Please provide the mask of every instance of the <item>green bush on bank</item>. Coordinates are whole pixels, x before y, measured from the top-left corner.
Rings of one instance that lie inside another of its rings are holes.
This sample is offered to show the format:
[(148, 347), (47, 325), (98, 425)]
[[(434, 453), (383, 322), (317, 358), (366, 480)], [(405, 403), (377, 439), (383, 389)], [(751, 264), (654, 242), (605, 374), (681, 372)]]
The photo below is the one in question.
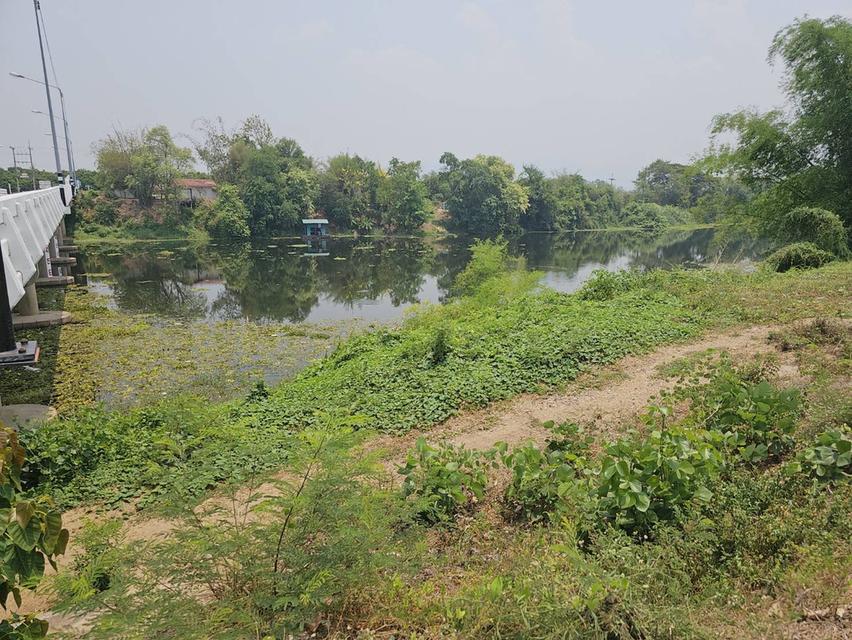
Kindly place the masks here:
[(690, 212), (682, 208), (670, 205), (662, 205), (650, 202), (632, 202), (625, 209), (625, 215), (620, 223), (627, 227), (640, 228), (649, 231), (658, 231), (669, 226), (685, 224), (692, 221)]
[(811, 242), (799, 242), (782, 247), (771, 254), (766, 258), (765, 263), (770, 270), (782, 273), (794, 269), (808, 269), (821, 267), (835, 260), (835, 255), (819, 248)]
[(219, 188), (218, 196), (215, 201), (205, 200), (196, 208), (196, 219), (201, 225), (212, 237), (226, 239), (248, 239), (251, 234), (249, 223), (250, 213), (240, 197), (237, 187), (227, 184), (221, 184)]
[(820, 249), (841, 258), (848, 254), (847, 233), (839, 216), (835, 213), (821, 208), (799, 207), (790, 211), (780, 218), (778, 234), (785, 242), (809, 242), (815, 245)]

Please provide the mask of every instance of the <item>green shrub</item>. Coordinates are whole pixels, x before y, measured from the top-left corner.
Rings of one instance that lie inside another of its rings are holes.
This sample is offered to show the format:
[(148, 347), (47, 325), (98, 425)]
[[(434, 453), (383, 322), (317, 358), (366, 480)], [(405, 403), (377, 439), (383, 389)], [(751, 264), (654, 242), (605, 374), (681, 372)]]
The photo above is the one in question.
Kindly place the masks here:
[(109, 589), (91, 592), (86, 607), (100, 611), (87, 638), (179, 638), (188, 640), (214, 638), (308, 637), (320, 624), (345, 626), (357, 612), (368, 606), (373, 592), (392, 574), (409, 581), (420, 551), (418, 528), (413, 526), (408, 506), (391, 484), (375, 456), (362, 453), (363, 436), (333, 420), (324, 429), (301, 433), (286, 479), (261, 488), (259, 478), (195, 509), (185, 507), (168, 537), (141, 545), (137, 542), (120, 548), (123, 560), (113, 572)]
[(75, 556), (71, 567), (56, 574), (52, 582), (52, 591), (57, 595), (59, 603), (56, 607), (60, 610), (87, 608), (92, 602), (96, 595), (109, 589), (115, 574), (124, 558), (122, 529), (123, 521), (119, 519), (111, 519), (101, 522), (87, 521), (74, 540), (82, 552)]
[(197, 208), (197, 215), (208, 232), (214, 237), (221, 238), (244, 239), (250, 237), (249, 216), (249, 211), (241, 199), (237, 187), (223, 183), (219, 188), (217, 200), (204, 202)]
[(496, 240), (477, 240), (471, 247), (471, 258), (464, 270), (457, 275), (453, 287), (453, 294), (458, 295), (473, 295), (486, 281), (511, 271), (523, 270), (523, 259), (509, 256), (507, 242), (500, 237)]
[(622, 221), (623, 226), (639, 228), (648, 231), (659, 231), (666, 227), (688, 223), (690, 218), (689, 212), (681, 208), (669, 205), (661, 205), (654, 203), (631, 202), (625, 209)]
[[(56, 568), (55, 558), (65, 553), (70, 533), (62, 527), (62, 516), (48, 496), (41, 496), (35, 499), (25, 499), (22, 494), (21, 475), (25, 459), (25, 449), (19, 444), (16, 432), (0, 424), (0, 526), (0, 606), (6, 609), (10, 594), (19, 608), (21, 604), (21, 589), (34, 589), (43, 578), (46, 561)], [(20, 616), (16, 614), (11, 619), (0, 620), (0, 637), (32, 640), (45, 637), (49, 624), (32, 616)]]
[(834, 481), (852, 476), (852, 430), (844, 424), (841, 428), (825, 430), (817, 436), (815, 445), (806, 448), (797, 455), (796, 460), (785, 466), (785, 471), (789, 474), (804, 473), (819, 480)]
[(847, 232), (840, 218), (837, 214), (827, 210), (818, 208), (798, 207), (782, 216), (779, 229), (779, 236), (783, 241), (797, 243), (808, 242), (813, 244), (820, 249), (843, 258), (848, 252), (848, 243)]
[(710, 365), (699, 372), (698, 377), (706, 377), (706, 382), (679, 389), (678, 394), (691, 400), (692, 404), (688, 422), (720, 432), (725, 437), (722, 441), (724, 448), (747, 462), (761, 462), (769, 459), (776, 460), (794, 446), (793, 433), (802, 408), (801, 397), (797, 389), (777, 389), (764, 378), (765, 372), (759, 367), (752, 372), (747, 365), (736, 369), (725, 356), (720, 363)]
[(517, 447), (502, 457), (502, 462), (512, 471), (512, 478), (503, 495), (503, 505), (510, 519), (519, 519), (531, 522), (546, 520), (558, 521), (563, 514), (582, 508), (584, 487), (578, 486), (578, 480), (589, 464), (588, 453), (591, 439), (580, 437), (580, 429), (576, 424), (568, 423), (555, 426), (551, 421), (544, 425), (560, 437), (551, 438), (544, 449), (531, 445)]
[(426, 522), (432, 524), (451, 521), (457, 513), (483, 498), (487, 484), (487, 468), (493, 465), (496, 451), (478, 452), (447, 444), (432, 447), (422, 437), (417, 440), (414, 450), (409, 453), (406, 463), (398, 472), (404, 476), (403, 495), (414, 499), (419, 516)]
[(646, 439), (626, 438), (608, 446), (601, 461), (596, 483), (600, 511), (617, 526), (631, 533), (647, 533), (659, 521), (673, 520), (681, 514), (683, 507), (695, 500), (707, 502), (713, 497), (710, 487), (717, 478), (724, 464), (723, 457), (716, 447), (712, 436), (705, 431), (674, 427), (653, 431)]
[(821, 267), (835, 259), (835, 255), (819, 248), (814, 244), (809, 242), (799, 242), (782, 247), (771, 254), (766, 258), (764, 263), (770, 270), (778, 272), (785, 272), (791, 269), (808, 269)]
[(431, 361), (433, 365), (438, 365), (444, 362), (451, 351), (451, 342), (450, 331), (447, 325), (439, 325), (435, 330), (431, 339)]
[(638, 288), (649, 280), (648, 276), (636, 270), (623, 270), (614, 272), (603, 269), (598, 269), (593, 272), (591, 276), (584, 284), (578, 293), (579, 297), (584, 300), (606, 301), (616, 296)]

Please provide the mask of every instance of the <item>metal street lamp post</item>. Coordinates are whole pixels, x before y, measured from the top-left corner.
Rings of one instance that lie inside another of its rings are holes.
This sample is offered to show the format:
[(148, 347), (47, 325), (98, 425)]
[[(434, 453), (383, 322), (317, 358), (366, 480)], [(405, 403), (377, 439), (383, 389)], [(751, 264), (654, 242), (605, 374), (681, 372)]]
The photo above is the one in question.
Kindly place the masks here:
[[(64, 135), (66, 150), (68, 165), (72, 180), (76, 187), (76, 168), (69, 131), (69, 126), (65, 111), (64, 100), (64, 94), (58, 86), (50, 85), (57, 89), (60, 95), (61, 113), (61, 119), (63, 123), (64, 131)], [(49, 113), (39, 110), (32, 110), (32, 113), (44, 115), (50, 117)], [(12, 74), (16, 77), (23, 77), (18, 74)]]
[[(69, 169), (76, 187), (76, 165), (73, 152), (73, 146), (70, 140), (69, 128), (69, 124), (65, 108), (64, 97), (64, 93), (59, 86), (52, 84), (46, 84), (41, 81), (19, 73), (9, 72), (9, 75), (14, 78), (23, 79), (45, 86), (55, 89), (59, 92), (62, 118), (64, 128), (66, 144), (66, 151), (69, 157)], [(34, 113), (40, 113), (51, 117), (50, 114), (42, 111), (33, 110)]]
[(57, 179), (61, 181), (62, 175), (56, 131), (53, 115), (52, 101), (44, 52), (44, 48), (39, 17), (39, 0), (33, 0), (34, 6), (41, 57), (44, 79), (44, 83), (51, 126), (51, 131), (53, 140)]

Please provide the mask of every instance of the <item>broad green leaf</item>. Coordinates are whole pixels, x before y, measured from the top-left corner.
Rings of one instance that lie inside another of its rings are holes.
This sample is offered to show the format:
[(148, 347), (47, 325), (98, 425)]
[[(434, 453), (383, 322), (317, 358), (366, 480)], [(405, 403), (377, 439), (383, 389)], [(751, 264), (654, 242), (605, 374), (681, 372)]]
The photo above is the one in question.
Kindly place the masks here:
[(35, 508), (32, 502), (23, 500), (17, 502), (15, 506), (16, 519), (21, 528), (26, 528), (32, 517), (35, 513)]
[(703, 486), (699, 486), (694, 495), (697, 499), (705, 503), (711, 500), (713, 495), (711, 491), (707, 488)]
[(52, 554), (59, 536), (62, 529), (62, 522), (61, 513), (56, 510), (50, 510), (45, 517), (45, 531), (43, 540), (45, 549), (48, 553)]
[(41, 529), (37, 520), (31, 518), (25, 528), (22, 528), (17, 521), (11, 522), (7, 529), (7, 534), (16, 546), (26, 551), (31, 551), (37, 543), (41, 533)]

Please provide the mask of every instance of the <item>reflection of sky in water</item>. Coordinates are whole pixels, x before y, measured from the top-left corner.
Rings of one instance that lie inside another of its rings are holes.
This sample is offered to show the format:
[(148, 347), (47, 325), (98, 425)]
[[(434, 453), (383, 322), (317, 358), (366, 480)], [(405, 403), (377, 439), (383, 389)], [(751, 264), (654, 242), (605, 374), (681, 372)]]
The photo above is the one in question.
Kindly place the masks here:
[(604, 269), (611, 271), (616, 271), (629, 268), (632, 262), (630, 257), (623, 255), (614, 258), (605, 263), (595, 262), (590, 262), (583, 264), (573, 272), (545, 265), (530, 265), (531, 268), (539, 270), (545, 273), (542, 283), (547, 286), (564, 293), (571, 293), (579, 289), (595, 270)]
[[(324, 324), (356, 319), (368, 322), (384, 322), (402, 317), (404, 311), (410, 304), (395, 306), (389, 294), (383, 294), (374, 300), (364, 298), (350, 305), (333, 300), (328, 296), (322, 295), (305, 321), (311, 323)], [(443, 292), (438, 285), (437, 278), (430, 276), (425, 276), (417, 295), (419, 303), (439, 303)]]
[[(329, 324), (351, 321), (384, 322), (399, 320), (413, 303), (439, 303), (446, 294), (446, 288), (467, 263), (469, 240), (453, 239), (404, 241), (399, 239), (359, 240), (341, 238), (329, 241), (322, 255), (313, 255), (306, 263), (301, 246), (296, 250), (284, 244), (253, 248), (240, 254), (237, 248), (220, 247), (205, 253), (178, 246), (164, 253), (156, 247), (141, 247), (131, 256), (92, 253), (82, 264), (100, 275), (89, 278), (90, 289), (109, 297), (111, 307), (160, 316), (214, 321), (239, 318)], [(611, 270), (694, 265), (713, 260), (718, 251), (711, 246), (712, 230), (676, 233), (662, 238), (600, 232), (565, 236), (538, 234), (516, 239), (510, 250), (526, 256), (528, 268), (544, 272), (543, 284), (561, 292), (576, 292), (597, 268)], [(753, 245), (737, 245), (729, 254), (730, 259), (750, 258), (757, 252)]]

